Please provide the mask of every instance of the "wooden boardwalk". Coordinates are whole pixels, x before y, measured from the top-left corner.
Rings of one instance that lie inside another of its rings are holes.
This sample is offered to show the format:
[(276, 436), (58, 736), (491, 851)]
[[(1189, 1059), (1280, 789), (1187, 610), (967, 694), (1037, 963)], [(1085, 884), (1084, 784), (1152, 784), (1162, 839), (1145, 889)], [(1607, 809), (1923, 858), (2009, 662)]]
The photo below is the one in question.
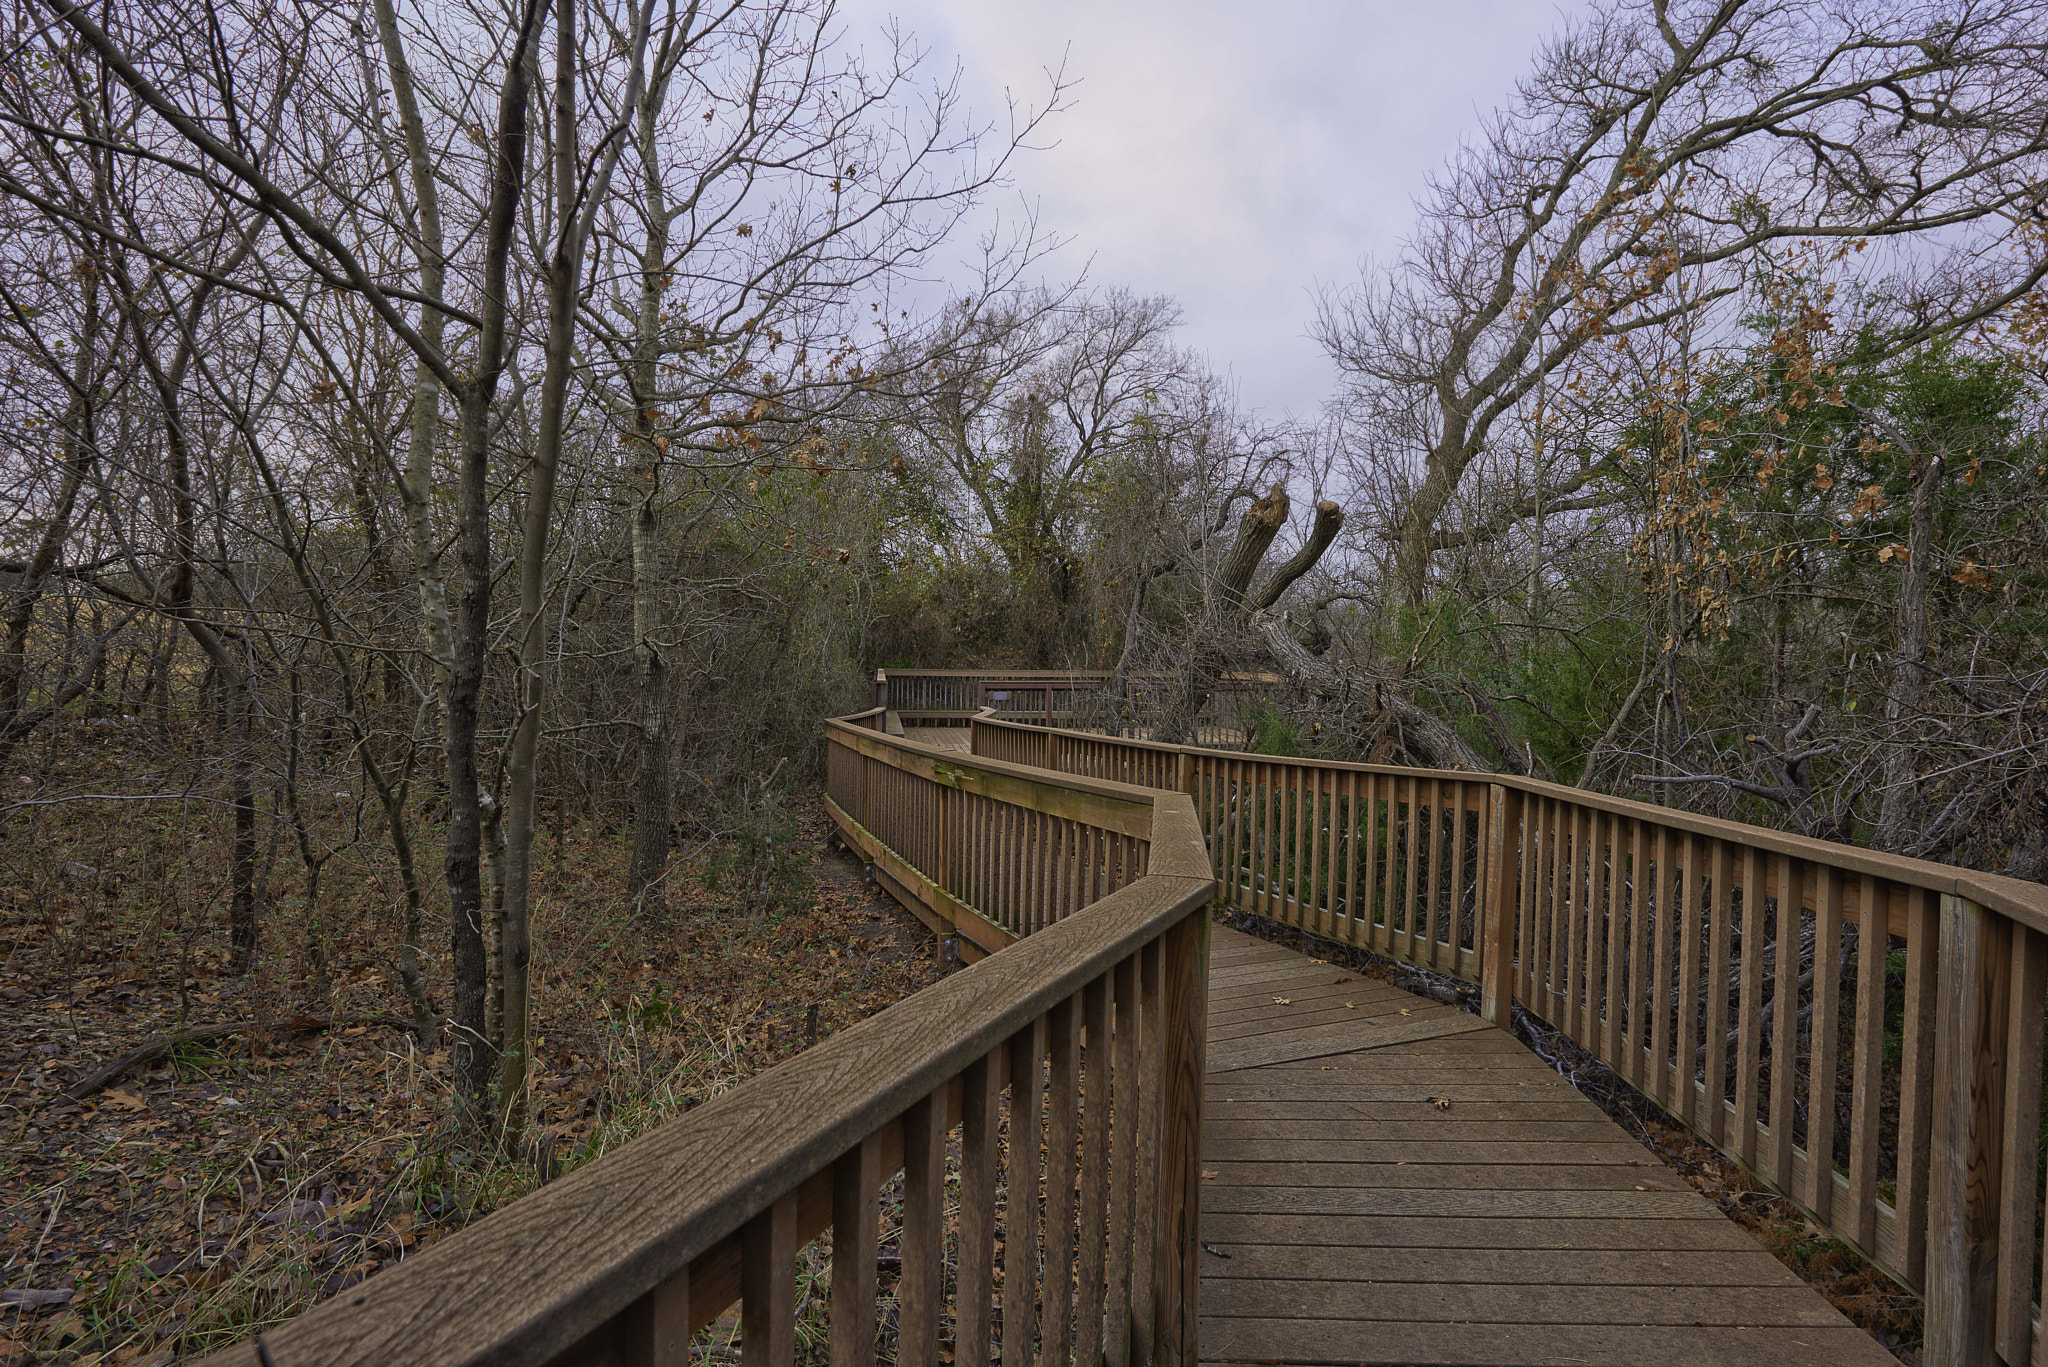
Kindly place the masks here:
[(1221, 927), (1213, 931), (1203, 1165), (1201, 1360), (1211, 1363), (1749, 1365), (1893, 1364), (1897, 1361), (1511, 1037), (1471, 1015)]
[(972, 753), (971, 732), (967, 727), (905, 727), (904, 732), (905, 739), (960, 753)]

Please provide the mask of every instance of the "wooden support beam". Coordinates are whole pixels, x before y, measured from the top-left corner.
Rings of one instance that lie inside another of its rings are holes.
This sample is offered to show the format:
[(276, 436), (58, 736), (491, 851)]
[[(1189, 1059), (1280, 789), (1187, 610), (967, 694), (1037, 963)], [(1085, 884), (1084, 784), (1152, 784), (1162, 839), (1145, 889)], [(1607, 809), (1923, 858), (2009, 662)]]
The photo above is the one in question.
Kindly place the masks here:
[(1932, 1142), (1925, 1277), (1926, 1335), (1923, 1359), (1933, 1367), (1972, 1367), (1993, 1361), (1997, 1303), (2001, 1156), (2011, 960), (2012, 923), (1965, 898), (1949, 895), (1942, 897), (1935, 1053), (1935, 1124)]
[(1490, 1024), (1505, 1025), (1511, 1013), (1514, 989), (1514, 961), (1517, 929), (1516, 913), (1521, 857), (1522, 794), (1499, 785), (1491, 785), (1486, 845), (1486, 864), (1481, 941), (1481, 1016)]

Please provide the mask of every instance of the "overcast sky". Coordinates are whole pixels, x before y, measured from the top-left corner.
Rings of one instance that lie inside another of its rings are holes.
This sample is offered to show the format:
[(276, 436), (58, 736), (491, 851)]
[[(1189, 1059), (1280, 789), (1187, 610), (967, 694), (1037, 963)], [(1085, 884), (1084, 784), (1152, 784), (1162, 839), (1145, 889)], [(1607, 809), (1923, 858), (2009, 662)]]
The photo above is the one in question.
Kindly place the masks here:
[(846, 0), (849, 40), (871, 33), (892, 14), (928, 48), (935, 73), (959, 61), (975, 112), (1001, 113), (1004, 90), (1042, 102), (1046, 69), (1061, 66), (1079, 83), (1040, 141), (1053, 146), (1022, 159), (1015, 192), (1038, 205), (1042, 226), (1072, 240), (1045, 268), (1049, 278), (1070, 278), (1087, 266), (1091, 282), (1174, 296), (1186, 312), (1183, 340), (1236, 380), (1243, 404), (1272, 416), (1309, 416), (1333, 388), (1333, 370), (1307, 334), (1315, 286), (1355, 280), (1361, 256), (1391, 254), (1408, 232), (1423, 179), (1510, 90), (1540, 37), (1559, 22), (1560, 6), (1545, 0), (1272, 0), (1225, 4), (1196, 0)]

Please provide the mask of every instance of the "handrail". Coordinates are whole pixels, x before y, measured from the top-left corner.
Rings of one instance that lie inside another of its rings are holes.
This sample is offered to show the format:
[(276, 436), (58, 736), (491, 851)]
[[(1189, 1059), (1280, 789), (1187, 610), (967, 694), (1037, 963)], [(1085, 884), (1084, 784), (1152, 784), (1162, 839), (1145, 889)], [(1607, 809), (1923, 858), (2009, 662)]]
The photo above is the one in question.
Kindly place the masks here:
[[(961, 725), (993, 701), (991, 691), (1016, 695), (1004, 702), (1017, 703), (1027, 696), (1036, 700), (1029, 710), (1045, 720), (1070, 711), (1079, 699), (1099, 697), (1101, 687), (1117, 676), (1110, 670), (899, 670), (881, 669), (876, 672), (874, 700), (877, 707), (886, 707), (916, 722)], [(1282, 676), (1261, 673), (1223, 674), (1212, 690), (1211, 710), (1236, 694), (1266, 693), (1287, 686)], [(1138, 671), (1125, 676), (1126, 691), (1154, 690), (1170, 682), (1171, 675)], [(1054, 695), (1064, 693), (1066, 707), (1059, 706)]]
[[(2018, 880), (1851, 847), (1522, 778), (1238, 754), (1030, 726), (984, 713), (972, 722), (974, 751), (1191, 795), (1209, 837), (1220, 902), (1478, 983), (1483, 1015), (1502, 1023), (1515, 1002), (1565, 1034), (1730, 1157), (1924, 1297), (1929, 1362), (2033, 1361), (2043, 1252), (2038, 1232), (2043, 1025), (2048, 1009), (2048, 889)], [(1797, 1009), (1780, 1009), (1778, 947), (1798, 948), (1786, 995)], [(1883, 925), (1884, 954), (1863, 954), (1863, 927)]]
[[(1029, 841), (1001, 844), (1033, 896), (1000, 903), (1007, 947), (443, 1240), (391, 1270), (210, 1362), (305, 1367), (357, 1364), (687, 1364), (689, 1337), (740, 1300), (743, 1360), (779, 1367), (795, 1363), (795, 1265), (800, 1246), (831, 1229), (830, 1358), (839, 1367), (876, 1361), (880, 1194), (899, 1170), (902, 1186), (895, 1324), (897, 1361), (934, 1367), (949, 1310), (957, 1361), (1030, 1362), (1034, 1341), (1044, 1359), (1136, 1367), (1195, 1363), (1198, 1167), (1211, 880), (1192, 808), (1183, 797), (979, 760), (877, 733), (874, 713), (826, 724), (835, 820), (857, 839), (881, 849), (873, 828), (897, 832), (895, 875), (943, 889), (972, 871), (942, 858), (964, 842), (905, 840), (903, 818), (962, 812)], [(949, 1198), (948, 1135), (957, 1129), (958, 1190)]]

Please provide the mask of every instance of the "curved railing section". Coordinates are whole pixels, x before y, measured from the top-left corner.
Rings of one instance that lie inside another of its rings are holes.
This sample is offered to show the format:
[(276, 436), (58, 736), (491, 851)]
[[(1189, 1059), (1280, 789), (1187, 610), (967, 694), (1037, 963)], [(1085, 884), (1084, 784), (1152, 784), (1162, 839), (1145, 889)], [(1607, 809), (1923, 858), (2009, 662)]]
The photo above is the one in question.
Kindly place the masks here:
[(1236, 754), (1031, 727), (984, 714), (972, 723), (975, 752), (1188, 795), (1209, 841), (1219, 903), (1458, 976), (1478, 985), (1483, 1015), (1502, 1023), (1512, 1001), (1562, 1032), (1762, 1181), (1925, 1297), (1930, 1362), (2035, 1361), (2042, 1248), (2043, 1021), (2048, 1014), (2048, 888), (1524, 779)]
[[(831, 812), (884, 878), (991, 955), (435, 1245), (383, 1274), (215, 1360), (306, 1367), (352, 1364), (688, 1364), (690, 1337), (738, 1302), (744, 1362), (794, 1367), (798, 1329), (826, 1334), (833, 1367), (871, 1367), (880, 1354), (903, 1364), (982, 1363), (1078, 1362), (1118, 1367), (1195, 1363), (1200, 1121), (1211, 877), (1192, 807), (1185, 797), (943, 752), (884, 734), (880, 711), (827, 724)], [(795, 1272), (800, 1248), (829, 1237), (829, 1298), (800, 1313)], [(892, 1288), (879, 1285), (878, 1252), (884, 1229), (900, 1260)]]

